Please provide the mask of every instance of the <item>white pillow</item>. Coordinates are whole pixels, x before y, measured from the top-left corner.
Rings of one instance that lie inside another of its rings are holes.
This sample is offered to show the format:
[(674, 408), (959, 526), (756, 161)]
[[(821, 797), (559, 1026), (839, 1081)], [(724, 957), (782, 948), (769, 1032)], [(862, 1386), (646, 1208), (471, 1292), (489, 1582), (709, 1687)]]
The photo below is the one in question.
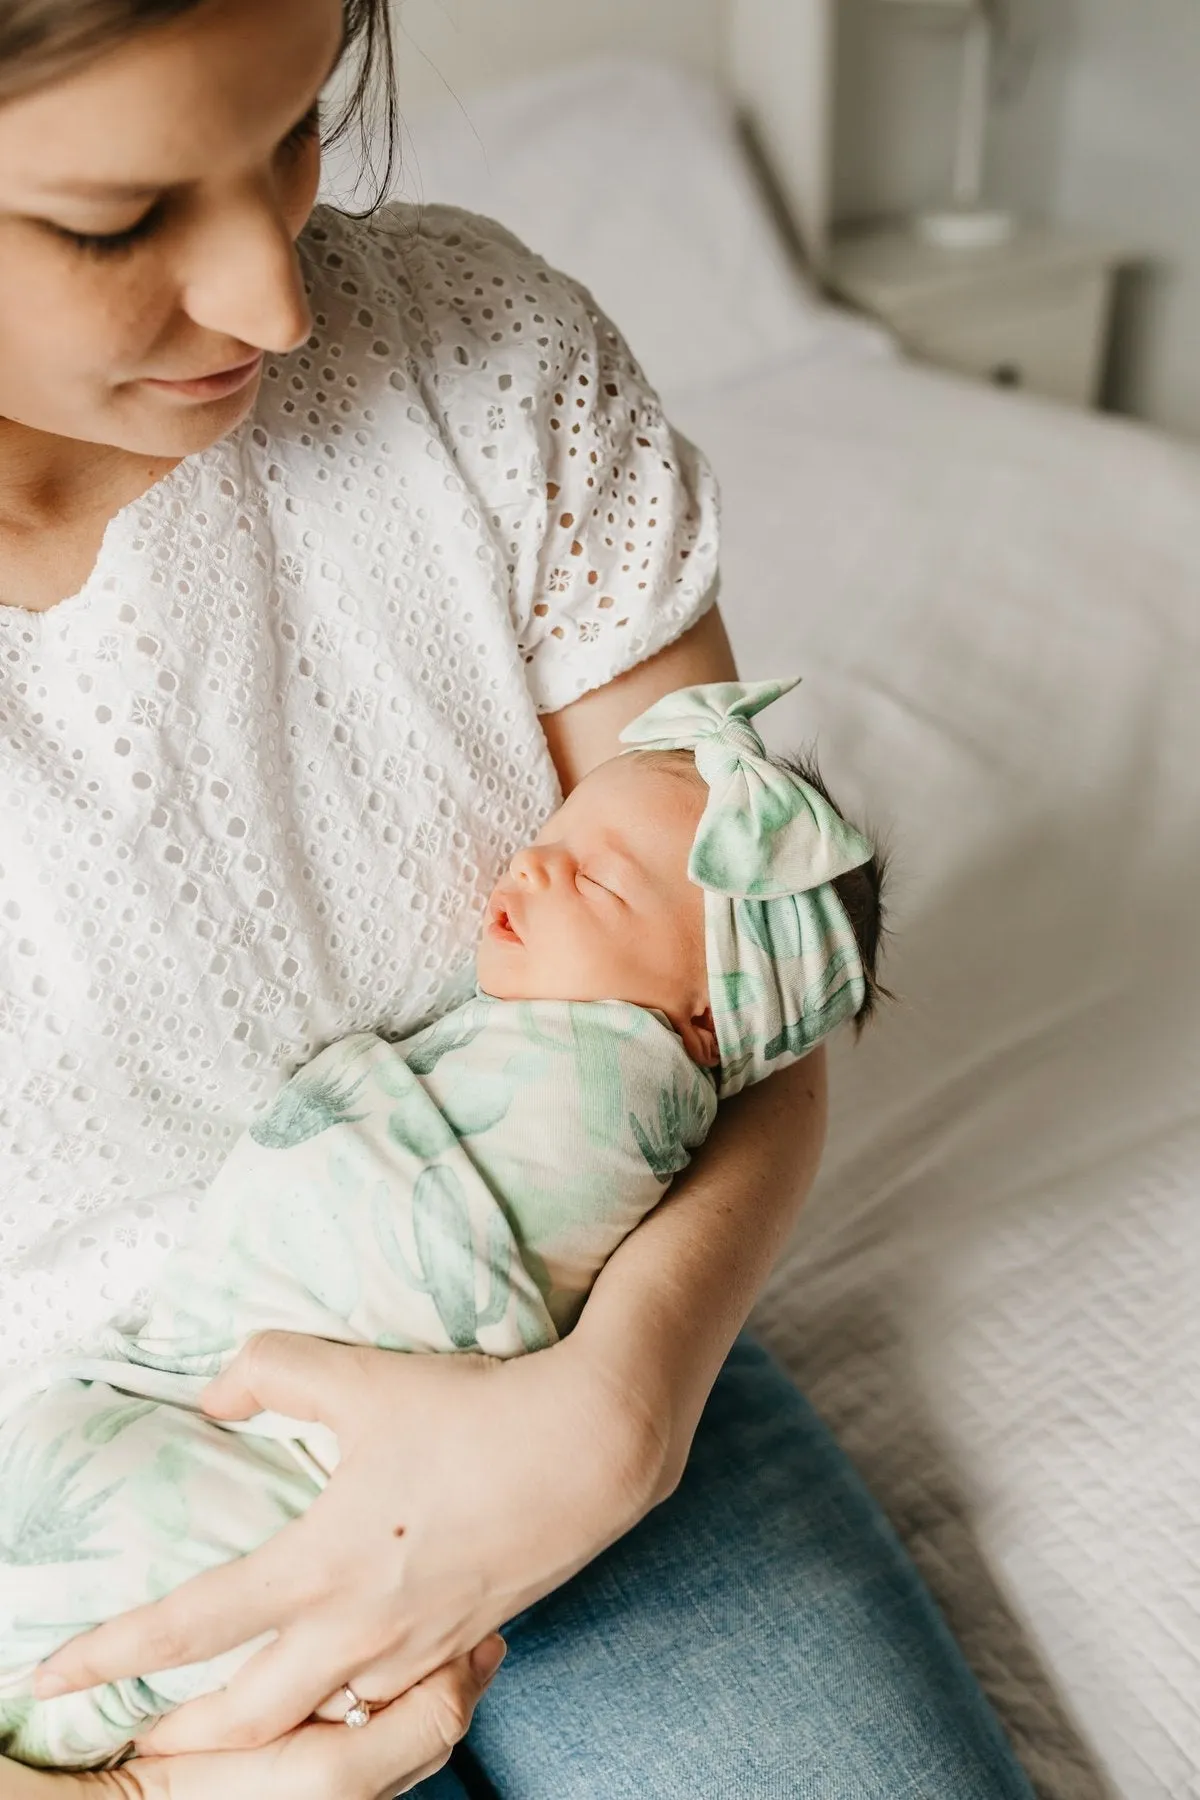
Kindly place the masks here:
[(798, 272), (758, 190), (729, 102), (710, 84), (671, 64), (603, 58), (405, 118), (404, 162), (393, 192), (416, 201), (453, 203), (497, 218), (555, 265), (583, 281), (626, 336), (655, 386), (675, 390), (735, 376), (823, 340), (832, 317)]

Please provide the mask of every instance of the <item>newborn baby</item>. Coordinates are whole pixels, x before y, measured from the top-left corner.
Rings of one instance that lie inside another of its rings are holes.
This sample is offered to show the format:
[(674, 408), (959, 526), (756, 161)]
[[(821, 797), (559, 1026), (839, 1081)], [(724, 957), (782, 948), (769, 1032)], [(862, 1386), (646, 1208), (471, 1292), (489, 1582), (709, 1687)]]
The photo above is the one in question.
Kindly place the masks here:
[(416, 1353), (479, 1350), (501, 1358), (546, 1346), (571, 1327), (603, 1262), (660, 1198), (708, 1132), (721, 1098), (805, 1054), (837, 1024), (869, 1007), (878, 929), (878, 879), (870, 845), (842, 821), (821, 789), (768, 758), (749, 718), (787, 687), (719, 684), (668, 695), (622, 735), (631, 748), (584, 779), (493, 891), (479, 949), (477, 998), (398, 1044), (366, 1033), (332, 1045), (292, 1079), (236, 1146), (205, 1198), (195, 1238), (172, 1258), (138, 1336), (113, 1336), (101, 1358), (35, 1376), (0, 1400), (0, 1753), (40, 1766), (85, 1768), (113, 1760), (161, 1713), (225, 1684), (257, 1644), (212, 1661), (45, 1702), (31, 1699), (32, 1668), (72, 1636), (250, 1550), (308, 1507), (337, 1461), (337, 1443), (320, 1427), (267, 1415), (230, 1429), (198, 1411), (198, 1394), (254, 1331), (276, 1328)]

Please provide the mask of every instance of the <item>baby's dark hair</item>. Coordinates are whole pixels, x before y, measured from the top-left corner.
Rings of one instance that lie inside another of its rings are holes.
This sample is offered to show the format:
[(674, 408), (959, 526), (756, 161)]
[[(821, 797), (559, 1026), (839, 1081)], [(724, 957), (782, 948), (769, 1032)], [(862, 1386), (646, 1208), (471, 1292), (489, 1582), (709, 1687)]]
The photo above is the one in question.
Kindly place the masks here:
[[(877, 847), (868, 862), (836, 879), (832, 885), (849, 919), (857, 944), (866, 982), (866, 995), (854, 1021), (856, 1032), (860, 1034), (877, 1009), (879, 1001), (894, 998), (879, 980), (877, 971), (887, 927), (885, 897), (889, 859), (886, 850)], [(846, 818), (832, 797), (823, 779), (814, 752), (806, 751), (792, 756), (777, 756), (773, 760), (814, 789), (841, 817)], [(870, 843), (874, 841), (871, 834), (863, 832)]]

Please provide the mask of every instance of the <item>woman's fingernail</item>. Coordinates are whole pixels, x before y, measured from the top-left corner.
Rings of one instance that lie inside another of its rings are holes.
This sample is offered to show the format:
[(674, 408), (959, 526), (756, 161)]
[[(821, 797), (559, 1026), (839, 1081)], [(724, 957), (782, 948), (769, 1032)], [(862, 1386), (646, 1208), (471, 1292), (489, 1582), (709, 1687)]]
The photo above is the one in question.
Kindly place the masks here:
[(507, 1645), (501, 1637), (492, 1637), (478, 1646), (471, 1655), (470, 1662), (472, 1670), (477, 1680), (483, 1685), (489, 1683), (496, 1673), (507, 1655)]
[(33, 1686), (35, 1697), (42, 1700), (46, 1700), (61, 1696), (69, 1691), (70, 1683), (60, 1675), (42, 1669), (35, 1673)]

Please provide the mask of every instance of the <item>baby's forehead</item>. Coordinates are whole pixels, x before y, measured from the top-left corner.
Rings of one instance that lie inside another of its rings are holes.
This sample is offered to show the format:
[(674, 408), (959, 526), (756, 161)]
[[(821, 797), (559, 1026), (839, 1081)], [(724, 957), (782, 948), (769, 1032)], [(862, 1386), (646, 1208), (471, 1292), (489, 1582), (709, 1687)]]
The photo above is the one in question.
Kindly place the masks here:
[(690, 754), (636, 752), (615, 758), (600, 765), (581, 782), (567, 802), (579, 816), (585, 815), (599, 822), (610, 820), (621, 829), (649, 818), (697, 821), (708, 793)]
[(622, 852), (644, 866), (656, 869), (687, 856), (708, 791), (690, 763), (692, 772), (674, 767), (674, 758), (636, 754), (612, 759), (588, 773), (539, 833), (539, 840), (568, 839), (577, 850), (610, 849)]

